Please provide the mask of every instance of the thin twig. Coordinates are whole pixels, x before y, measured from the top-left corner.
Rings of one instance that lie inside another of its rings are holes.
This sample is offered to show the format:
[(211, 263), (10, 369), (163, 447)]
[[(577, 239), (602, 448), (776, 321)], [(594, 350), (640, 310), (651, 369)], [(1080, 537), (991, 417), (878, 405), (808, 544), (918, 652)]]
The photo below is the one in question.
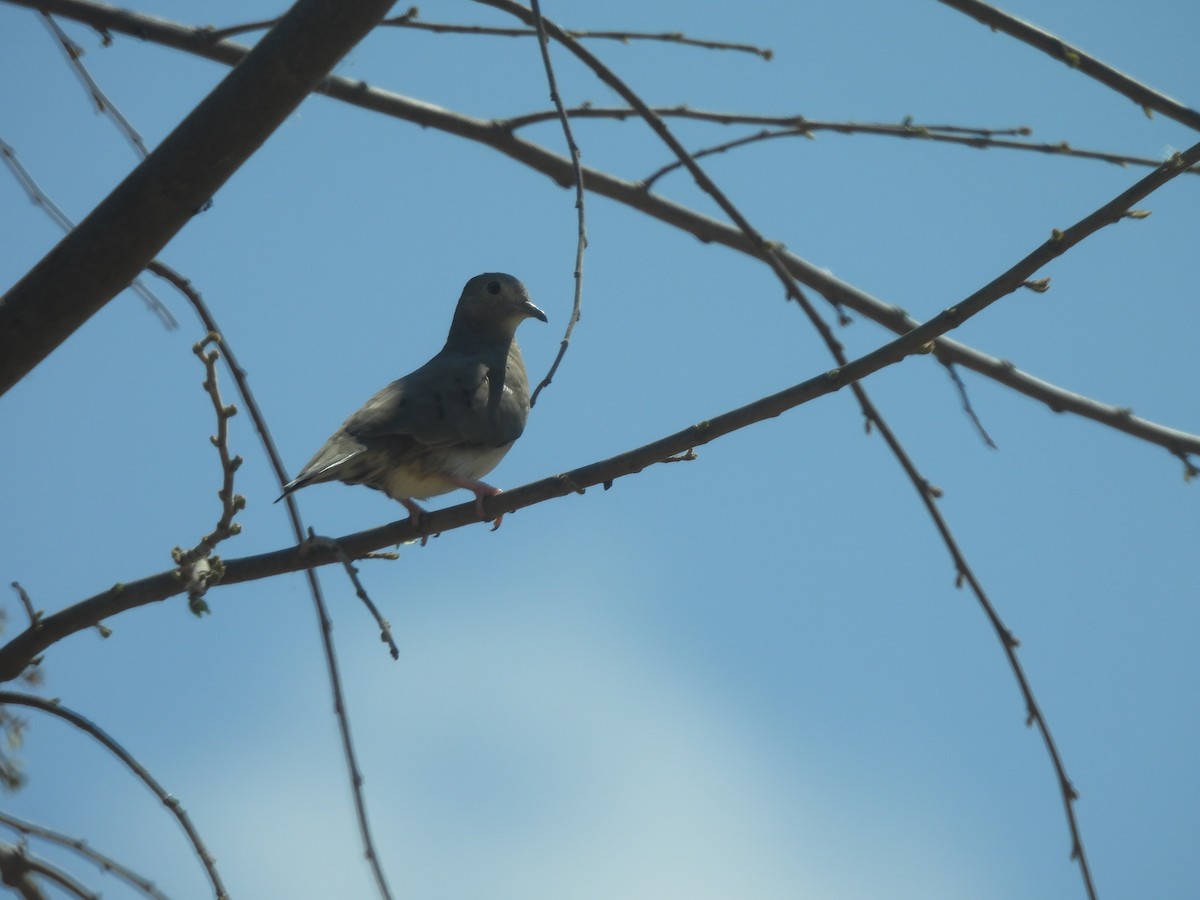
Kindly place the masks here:
[[(33, 204), (42, 208), (46, 213), (64, 232), (68, 232), (74, 227), (74, 223), (40, 187), (20, 162), (13, 148), (0, 138), (0, 154), (20, 186), (24, 189)], [(179, 326), (178, 322), (163, 302), (139, 279), (134, 279), (130, 284), (130, 289), (140, 296), (151, 311), (158, 315), (160, 319), (168, 330), (176, 330)]]
[[(812, 138), (816, 132), (826, 131), (846, 135), (863, 134), (961, 145), (977, 149), (997, 148), (1100, 161), (1124, 167), (1131, 165), (1152, 168), (1160, 164), (1163, 160), (1109, 152), (1075, 148), (1068, 141), (1040, 142), (1013, 139), (1030, 137), (1032, 130), (1026, 126), (999, 129), (916, 123), (907, 118), (898, 124), (813, 120), (800, 116), (773, 116), (698, 110), (678, 105), (666, 107), (650, 107), (654, 113), (665, 118), (681, 118), (724, 125), (750, 124), (768, 126), (757, 132), (693, 152), (692, 156), (697, 159), (749, 144), (777, 138), (798, 137)], [(625, 121), (639, 114), (632, 107), (598, 107), (586, 104), (566, 110), (569, 117)], [(558, 117), (554, 109), (506, 118), (499, 123), (514, 130), (548, 121)], [(664, 175), (683, 166), (676, 160), (657, 170), (641, 182), (647, 189)], [(1189, 173), (1200, 176), (1200, 167), (1191, 167)]]
[(23, 820), (0, 810), (0, 823), (9, 827), (27, 836), (33, 836), (71, 850), (95, 865), (102, 871), (110, 873), (153, 900), (168, 900), (167, 896), (157, 889), (151, 881), (110, 857), (90, 847), (85, 840), (69, 836), (44, 826)]
[(336, 553), (355, 589), (357, 595), (375, 619), (380, 629), (380, 639), (388, 645), (392, 659), (399, 659), (399, 649), (393, 637), (390, 624), (382, 615), (370, 597), (358, 576), (358, 569), (354, 566), (352, 561), (335, 539), (316, 535), (311, 526), (308, 531), (308, 539), (310, 543), (330, 548)]
[(219, 333), (210, 331), (205, 338), (193, 345), (193, 353), (204, 363), (206, 374), (203, 386), (212, 403), (217, 421), (217, 434), (209, 438), (218, 451), (224, 481), (217, 493), (222, 505), (222, 513), (213, 531), (201, 538), (198, 544), (188, 550), (176, 546), (172, 551), (172, 558), (179, 567), (180, 577), (188, 586), (189, 607), (194, 614), (200, 615), (209, 611), (203, 597), (209, 584), (220, 579), (221, 571), (220, 560), (211, 554), (219, 543), (241, 533), (241, 525), (233, 521), (236, 514), (246, 507), (246, 498), (233, 492), (235, 474), (243, 462), (242, 456), (231, 456), (228, 447), (228, 422), (237, 412), (237, 406), (224, 404), (220, 394), (216, 370), (220, 352), (216, 349), (206, 352), (205, 348), (210, 344), (223, 345)]
[(8, 704), (33, 708), (63, 720), (87, 734), (111, 752), (144, 784), (151, 790), (178, 821), (195, 851), (209, 879), (217, 900), (227, 900), (228, 896), (217, 870), (215, 862), (180, 802), (163, 788), (155, 778), (125, 748), (98, 726), (83, 716), (55, 702), (31, 695), (8, 691), (0, 691), (0, 705)]
[(958, 390), (963, 409), (974, 425), (986, 445), (992, 449), (998, 449), (996, 444), (982, 423), (975, 410), (971, 401), (965, 385), (953, 363), (943, 365)]
[(1146, 111), (1154, 110), (1196, 130), (1200, 130), (1200, 112), (1185, 105), (1141, 83), (1050, 33), (979, 0), (940, 0), (943, 4), (962, 12), (995, 30), (1005, 32), (1080, 71), (1140, 105)]
[[(601, 39), (618, 41), (626, 44), (637, 41), (649, 41), (680, 44), (704, 49), (725, 50), (748, 53), (769, 61), (774, 55), (772, 50), (749, 44), (691, 38), (679, 32), (571, 31), (573, 37), (583, 40)], [(532, 37), (537, 35), (537, 29), (520, 29), (427, 22), (418, 19), (419, 11), (417, 7), (412, 7), (403, 14), (382, 20), (380, 26), (399, 27), (436, 33), (510, 37)], [(248, 32), (261, 30), (271, 27), (276, 19), (251, 22), (207, 31), (210, 40), (217, 41)]]
[(30, 627), (37, 627), (44, 611), (35, 610), (27, 592), (19, 582), (13, 581), (10, 585), (18, 595), (29, 619)]
[[(1153, 168), (1161, 164), (1162, 160), (1074, 148), (1064, 141), (1056, 143), (1038, 143), (991, 137), (969, 136), (941, 132), (930, 126), (900, 126), (846, 123), (808, 123), (804, 125), (773, 130), (767, 129), (695, 151), (692, 156), (697, 159), (726, 152), (732, 149), (777, 138), (801, 137), (812, 138), (814, 131), (823, 130), (846, 134), (869, 134), (960, 145), (978, 149), (998, 148), (1039, 153), (1049, 155), (1097, 160), (1125, 167), (1130, 165)], [(684, 166), (681, 161), (676, 160), (661, 167), (641, 181), (649, 189), (663, 176)], [(1187, 170), (1189, 174), (1200, 175), (1200, 167), (1192, 167)]]
[[(919, 129), (984, 138), (1029, 136), (1033, 131), (1027, 126), (990, 128), (945, 124), (916, 124), (908, 117), (899, 124), (883, 123), (861, 123), (810, 119), (802, 115), (771, 115), (696, 109), (684, 103), (670, 106), (650, 106), (651, 111), (664, 118), (678, 118), (724, 125), (747, 124), (818, 131), (825, 130), (853, 133), (876, 131), (883, 132)], [(568, 108), (566, 113), (572, 118), (612, 119), (622, 121), (641, 116), (634, 107), (600, 107), (588, 102), (579, 106)], [(556, 120), (557, 111), (549, 109), (498, 120), (505, 127), (516, 130), (531, 125)]]
[(1186, 454), (1179, 453), (1175, 455), (1182, 461), (1184, 468), (1184, 478), (1185, 482), (1191, 482), (1200, 476), (1200, 467), (1197, 467)]
[[(773, 60), (774, 50), (750, 44), (692, 38), (678, 32), (647, 32), (571, 30), (569, 34), (578, 40), (611, 40), (626, 44), (638, 41), (647, 41), (676, 44), (704, 49), (741, 52), (755, 55), (766, 61)], [(517, 29), (435, 23), (396, 19), (382, 21), (382, 25), (391, 25), (440, 33), (519, 37), (535, 36), (537, 32), (532, 29)]]
[(132, 125), (101, 89), (82, 62), (83, 49), (66, 35), (59, 25), (48, 13), (42, 12), (41, 18), (63, 51), (68, 61), (99, 113), (106, 115), (113, 121), (141, 158), (145, 158), (149, 153), (142, 138)]
[(538, 38), (538, 43), (552, 102), (557, 113), (568, 149), (575, 179), (575, 205), (577, 213), (577, 240), (574, 267), (574, 289), (572, 310), (555, 358), (546, 374), (530, 396), (530, 407), (534, 407), (542, 391), (550, 385), (568, 349), (573, 330), (581, 315), (584, 257), (587, 244), (585, 204), (585, 185), (580, 160), (581, 154), (576, 142), (558, 90), (555, 76), (549, 53), (549, 43), (543, 29), (539, 0), (531, 0)]

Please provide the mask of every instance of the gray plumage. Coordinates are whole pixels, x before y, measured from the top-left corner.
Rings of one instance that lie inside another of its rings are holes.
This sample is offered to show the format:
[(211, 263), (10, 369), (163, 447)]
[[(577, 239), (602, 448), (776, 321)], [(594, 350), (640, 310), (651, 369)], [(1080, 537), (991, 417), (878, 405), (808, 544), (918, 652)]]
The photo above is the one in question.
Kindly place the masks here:
[(342, 424), (293, 481), (284, 486), (284, 495), (313, 483), (335, 480), (377, 488), (406, 506), (415, 521), (423, 512), (412, 498), (429, 498), (462, 487), (475, 492), (477, 509), (483, 518), (482, 497), (500, 492), (479, 480), (498, 464), (524, 429), (529, 410), (529, 385), (515, 331), (520, 323), (530, 317), (546, 322), (546, 315), (532, 303), (522, 283), (507, 273), (483, 273), (468, 281), (457, 304), (445, 347), (426, 364), (382, 389)]

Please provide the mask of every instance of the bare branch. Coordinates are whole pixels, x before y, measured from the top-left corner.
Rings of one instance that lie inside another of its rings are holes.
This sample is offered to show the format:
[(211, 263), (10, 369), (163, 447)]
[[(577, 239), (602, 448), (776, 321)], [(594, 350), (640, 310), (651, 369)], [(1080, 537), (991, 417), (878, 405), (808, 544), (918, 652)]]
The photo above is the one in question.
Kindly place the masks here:
[[(1131, 165), (1152, 168), (1161, 164), (1162, 160), (1075, 148), (1066, 142), (1051, 143), (1022, 141), (992, 137), (972, 136), (940, 131), (932, 126), (910, 125), (890, 125), (822, 122), (774, 130), (767, 129), (695, 151), (692, 156), (697, 159), (751, 144), (779, 138), (800, 137), (812, 138), (814, 131), (824, 130), (844, 134), (867, 134), (960, 145), (978, 149), (998, 148), (1101, 161), (1125, 167)], [(663, 166), (641, 181), (648, 190), (663, 176), (682, 167), (682, 163), (677, 160)], [(1186, 172), (1200, 176), (1200, 167), (1190, 167)]]
[[(747, 124), (799, 129), (840, 131), (847, 134), (877, 129), (880, 133), (901, 130), (926, 130), (950, 134), (959, 134), (981, 138), (1028, 136), (1033, 132), (1027, 125), (1004, 128), (983, 128), (958, 125), (917, 124), (906, 118), (901, 124), (875, 123), (856, 123), (810, 119), (801, 115), (770, 115), (695, 109), (685, 104), (648, 107), (657, 115), (664, 118), (680, 118), (726, 125)], [(632, 118), (640, 118), (639, 112), (631, 107), (601, 107), (586, 103), (566, 110), (571, 118), (613, 119), (622, 121)], [(501, 123), (512, 130), (556, 119), (556, 110), (545, 110), (502, 119)]]
[[(1072, 147), (1068, 141), (1038, 142), (1013, 139), (1032, 135), (1032, 130), (1025, 126), (1006, 128), (979, 128), (954, 125), (917, 123), (908, 118), (897, 124), (815, 120), (799, 116), (774, 116), (690, 109), (684, 105), (650, 108), (655, 114), (664, 118), (681, 118), (724, 125), (748, 124), (770, 126), (755, 133), (693, 153), (695, 159), (754, 142), (783, 137), (811, 137), (815, 132), (826, 131), (848, 135), (862, 134), (954, 144), (980, 149), (998, 148), (1101, 161), (1121, 166), (1133, 165), (1154, 168), (1163, 160)], [(606, 119), (622, 121), (639, 115), (632, 107), (599, 107), (586, 104), (566, 111), (571, 118)], [(503, 119), (502, 124), (515, 130), (556, 118), (555, 110), (546, 110)], [(642, 182), (648, 187), (664, 174), (683, 165), (677, 161), (663, 167)], [(1192, 167), (1189, 173), (1200, 175), (1200, 168)]]
[[(568, 34), (577, 40), (611, 40), (626, 44), (638, 41), (646, 41), (677, 44), (705, 49), (742, 52), (757, 56), (768, 62), (775, 56), (771, 49), (743, 43), (691, 38), (679, 32), (649, 32), (570, 30)], [(429, 23), (402, 16), (394, 19), (386, 19), (380, 24), (386, 26), (397, 26), (440, 33), (446, 33), (518, 37), (534, 36), (538, 32), (534, 29), (517, 29), (435, 23)]]
[(1194, 129), (1200, 130), (1200, 113), (1160, 93), (1102, 62), (1044, 30), (978, 0), (939, 0), (944, 4), (968, 15), (993, 29), (1007, 33), (1078, 70), (1132, 100), (1146, 110), (1154, 110)]
[(144, 784), (152, 791), (181, 825), (203, 866), (218, 900), (227, 900), (228, 896), (216, 868), (214, 859), (207, 849), (187, 814), (177, 799), (166, 791), (144, 766), (115, 740), (99, 727), (83, 716), (55, 702), (31, 695), (7, 691), (0, 691), (0, 705), (14, 705), (37, 709), (64, 721), (87, 734), (111, 752)]
[[(618, 41), (626, 44), (637, 41), (650, 41), (677, 44), (705, 49), (726, 50), (749, 53), (768, 61), (773, 58), (773, 50), (748, 44), (690, 38), (678, 32), (665, 32), (653, 33), (621, 31), (576, 31), (567, 32), (573, 37), (581, 40), (602, 39)], [(410, 7), (403, 15), (383, 19), (379, 24), (384, 27), (399, 27), (441, 34), (456, 34), (511, 37), (532, 37), (538, 34), (534, 28), (522, 29), (426, 22), (418, 19), (419, 11), (418, 7)], [(210, 40), (222, 40), (244, 33), (269, 28), (277, 20), (261, 20), (217, 29), (209, 29)]]
[[(327, 668), (342, 744), (365, 856), (371, 868), (379, 895), (386, 900), (391, 900), (392, 896), (372, 835), (363, 789), (365, 780), (359, 766), (350, 728), (350, 718), (341, 681), (340, 670), (332, 637), (333, 626), (316, 573), (308, 566), (306, 573), (318, 618)], [(294, 550), (303, 556), (306, 547), (302, 544)], [(335, 558), (339, 558), (344, 552), (339, 545)]]

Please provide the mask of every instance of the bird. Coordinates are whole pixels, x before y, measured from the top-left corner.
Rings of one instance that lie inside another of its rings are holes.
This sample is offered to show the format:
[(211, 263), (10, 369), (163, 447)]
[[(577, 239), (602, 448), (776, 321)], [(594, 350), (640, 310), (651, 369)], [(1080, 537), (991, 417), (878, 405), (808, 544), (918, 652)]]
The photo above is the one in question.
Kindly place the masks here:
[[(475, 510), (484, 520), (483, 499), (501, 491), (479, 480), (495, 468), (524, 430), (530, 408), (529, 383), (515, 331), (529, 317), (547, 322), (547, 315), (533, 304), (524, 285), (510, 274), (485, 272), (468, 280), (458, 301), (444, 347), (424, 365), (383, 388), (345, 420), (292, 481), (286, 484), (278, 500), (308, 485), (335, 480), (377, 489), (404, 505), (415, 527), (425, 512), (415, 501), (465, 488), (475, 494)], [(495, 520), (493, 530), (501, 525), (502, 515)]]

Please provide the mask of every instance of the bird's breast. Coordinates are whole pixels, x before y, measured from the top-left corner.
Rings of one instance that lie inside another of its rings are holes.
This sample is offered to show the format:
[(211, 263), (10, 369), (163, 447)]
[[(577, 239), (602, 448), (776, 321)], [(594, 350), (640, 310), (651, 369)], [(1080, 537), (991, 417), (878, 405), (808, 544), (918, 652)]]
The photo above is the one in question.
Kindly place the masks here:
[(414, 498), (423, 499), (447, 493), (459, 487), (452, 479), (479, 480), (497, 466), (513, 444), (509, 443), (498, 447), (460, 446), (445, 448), (426, 448), (418, 457), (400, 465), (392, 465), (377, 471), (370, 480), (392, 498)]

